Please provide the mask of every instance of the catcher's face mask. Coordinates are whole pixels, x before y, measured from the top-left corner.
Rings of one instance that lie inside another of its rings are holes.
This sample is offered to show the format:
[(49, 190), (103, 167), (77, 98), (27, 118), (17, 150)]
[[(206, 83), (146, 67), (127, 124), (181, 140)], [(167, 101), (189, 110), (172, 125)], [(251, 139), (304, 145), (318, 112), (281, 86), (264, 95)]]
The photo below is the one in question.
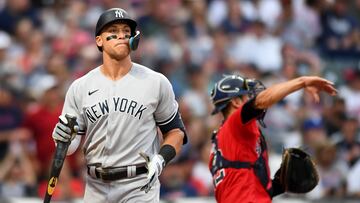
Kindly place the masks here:
[(244, 78), (238, 75), (227, 75), (222, 79), (216, 83), (211, 93), (211, 98), (213, 103), (215, 107), (211, 114), (213, 115), (219, 112), (225, 108), (230, 100), (235, 97), (238, 97), (242, 95), (247, 95), (251, 98), (255, 97), (258, 93), (265, 89), (265, 87), (259, 80), (251, 79)]

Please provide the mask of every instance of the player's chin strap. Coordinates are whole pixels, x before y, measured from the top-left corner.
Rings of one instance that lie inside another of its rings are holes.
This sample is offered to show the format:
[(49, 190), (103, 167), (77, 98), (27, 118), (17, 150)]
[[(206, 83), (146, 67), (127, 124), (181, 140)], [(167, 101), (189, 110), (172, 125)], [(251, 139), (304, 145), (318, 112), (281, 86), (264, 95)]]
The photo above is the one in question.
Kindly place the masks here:
[[(129, 46), (132, 51), (135, 51), (138, 47), (140, 39), (140, 31), (136, 31), (136, 34), (133, 36), (127, 35), (124, 37), (129, 39)], [(118, 38), (117, 35), (113, 34), (115, 35), (111, 35), (106, 38), (107, 41), (109, 41), (113, 39), (117, 39)]]

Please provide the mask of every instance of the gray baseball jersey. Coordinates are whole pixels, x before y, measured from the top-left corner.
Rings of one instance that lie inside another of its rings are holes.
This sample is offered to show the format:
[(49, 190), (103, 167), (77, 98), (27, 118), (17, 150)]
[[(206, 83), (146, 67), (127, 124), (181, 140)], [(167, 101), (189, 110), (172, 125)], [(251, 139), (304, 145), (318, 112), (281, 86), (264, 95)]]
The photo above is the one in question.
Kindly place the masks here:
[(78, 134), (85, 135), (83, 150), (87, 164), (99, 164), (103, 167), (116, 167), (130, 165), (144, 162), (143, 158), (139, 157), (139, 152), (144, 152), (151, 155), (157, 153), (160, 146), (160, 142), (157, 129), (157, 125), (164, 125), (171, 121), (175, 116), (178, 110), (178, 106), (170, 83), (165, 76), (139, 64), (133, 63), (131, 70), (122, 78), (116, 81), (112, 81), (103, 75), (98, 67), (72, 83), (67, 93), (62, 114), (68, 113), (76, 115), (80, 130)]

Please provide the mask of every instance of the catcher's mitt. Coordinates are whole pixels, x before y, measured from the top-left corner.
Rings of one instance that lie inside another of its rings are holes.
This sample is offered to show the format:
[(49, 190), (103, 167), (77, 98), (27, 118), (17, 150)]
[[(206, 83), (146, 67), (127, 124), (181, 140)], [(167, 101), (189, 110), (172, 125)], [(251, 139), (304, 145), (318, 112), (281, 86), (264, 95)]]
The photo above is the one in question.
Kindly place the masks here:
[(309, 154), (308, 154), (300, 149), (296, 148), (287, 148), (289, 149), (284, 149), (282, 157), (282, 163), (280, 169), (280, 182), (283, 187), (285, 191), (295, 193), (306, 193), (310, 191), (318, 184), (319, 178), (315, 165)]

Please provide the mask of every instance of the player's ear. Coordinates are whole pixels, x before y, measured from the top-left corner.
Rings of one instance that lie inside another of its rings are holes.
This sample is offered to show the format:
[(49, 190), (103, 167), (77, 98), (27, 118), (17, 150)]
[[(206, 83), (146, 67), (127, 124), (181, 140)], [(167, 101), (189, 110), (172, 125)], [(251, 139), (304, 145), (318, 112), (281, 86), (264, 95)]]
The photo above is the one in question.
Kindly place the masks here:
[(230, 100), (230, 104), (235, 108), (239, 108), (243, 102), (243, 100), (242, 99), (238, 97), (235, 97)]
[(102, 47), (103, 46), (103, 42), (101, 36), (96, 36), (95, 40), (96, 38), (96, 43), (98, 47)]

